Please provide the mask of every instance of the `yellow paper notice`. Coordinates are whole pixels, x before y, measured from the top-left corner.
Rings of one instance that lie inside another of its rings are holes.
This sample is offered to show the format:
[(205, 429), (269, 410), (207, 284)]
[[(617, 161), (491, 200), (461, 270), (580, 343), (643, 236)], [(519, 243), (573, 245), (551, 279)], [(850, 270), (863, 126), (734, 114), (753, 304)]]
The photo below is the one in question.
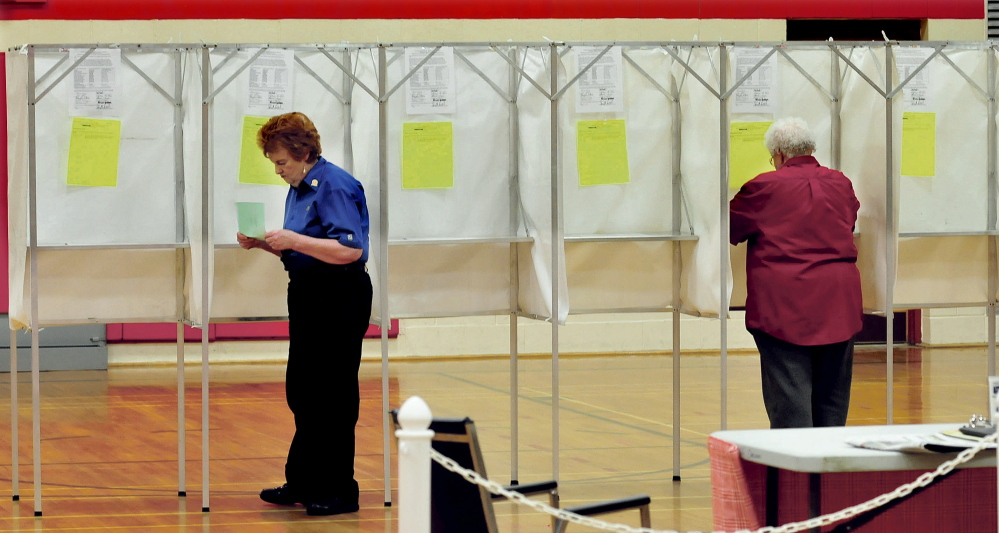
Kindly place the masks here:
[(250, 116), (244, 116), (242, 130), (239, 175), (239, 182), (249, 184), (275, 185), (286, 186), (286, 182), (274, 172), (274, 165), (264, 155), (256, 143), (257, 134), (260, 129), (269, 119), (268, 117)]
[(935, 175), (935, 113), (929, 112), (904, 112), (902, 122), (901, 174), (907, 176), (916, 176), (931, 177)]
[(403, 123), (402, 140), (402, 184), (404, 189), (447, 188), (453, 187), (454, 175), (453, 144), (452, 122), (427, 122), (425, 123)]
[(72, 124), (67, 174), (67, 185), (115, 187), (117, 183), (121, 122), (116, 120), (75, 117)]
[(579, 183), (583, 186), (630, 183), (630, 178), (627, 149), (625, 120), (577, 121), (577, 160)]
[(775, 170), (770, 161), (770, 155), (764, 144), (764, 134), (773, 122), (763, 121), (765, 122), (732, 122), (730, 126), (729, 169), (730, 188), (739, 189), (747, 182), (762, 173)]

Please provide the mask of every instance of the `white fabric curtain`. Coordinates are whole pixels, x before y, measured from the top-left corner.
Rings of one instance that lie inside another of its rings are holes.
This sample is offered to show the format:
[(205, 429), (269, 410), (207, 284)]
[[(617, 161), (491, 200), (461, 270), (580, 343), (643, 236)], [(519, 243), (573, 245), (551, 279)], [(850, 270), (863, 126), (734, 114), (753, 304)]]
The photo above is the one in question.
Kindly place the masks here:
[[(519, 184), (524, 220), (527, 227), (527, 235), (533, 239), (533, 245), (519, 245), (519, 296), (520, 308), (525, 314), (551, 319), (553, 314), (553, 256), (552, 249), (562, 243), (552, 224), (551, 101), (526, 79), (518, 84), (519, 140)], [(556, 75), (562, 84), (568, 79), (561, 58), (555, 57), (556, 74), (551, 72), (551, 48), (544, 47), (524, 49), (521, 61), (524, 72), (547, 92), (550, 88), (551, 75)], [(563, 324), (568, 316), (569, 302), (566, 280), (565, 252), (558, 254), (557, 274), (559, 310), (558, 323)]]
[[(721, 236), (720, 185), (721, 181), (719, 124), (720, 110), (719, 100), (678, 61), (673, 64), (672, 74), (679, 91), (681, 106), (681, 166), (683, 186), (693, 227), (698, 240), (691, 245), (682, 247), (683, 259), (681, 282), (680, 309), (684, 313), (699, 316), (718, 317), (721, 313), (720, 283), (722, 272), (731, 280), (731, 265), (721, 265)], [(681, 60), (717, 91), (719, 85), (719, 49), (715, 47), (679, 48), (678, 53)]]
[(352, 50), (348, 53), (338, 52), (334, 55), (361, 83), (350, 82), (350, 156), (352, 164), (351, 172), (361, 183), (365, 191), (369, 215), (369, 255), (367, 265), (373, 288), (373, 295), (371, 323), (386, 325), (386, 311), (381, 308), (382, 299), (381, 270), (389, 259), (381, 256), (384, 229), (381, 222), (382, 216), (381, 206), (382, 196), (380, 173), (379, 108), (377, 97), (379, 90), (377, 74), (378, 70), (378, 48), (372, 47)]
[[(210, 177), (203, 174), (203, 157), (209, 157), (208, 170), (212, 171), (212, 152), (203, 155), (204, 123), (202, 110), (203, 90), (202, 64), (205, 60), (202, 49), (194, 49), (185, 54), (183, 104), (185, 111), (183, 126), (184, 132), (184, 152), (185, 178), (184, 183), (186, 214), (185, 221), (189, 245), (185, 294), (184, 320), (197, 327), (206, 323), (211, 310), (203, 309), (202, 288), (207, 280), (209, 295), (213, 285), (214, 273), (214, 254), (208, 255), (207, 270), (203, 264), (204, 252), (204, 241), (202, 227), (202, 210), (206, 204), (203, 200), (202, 182)], [(209, 119), (207, 130), (210, 138), (213, 130)], [(210, 82), (208, 87), (215, 87)]]
[(8, 184), (8, 251), (9, 273), (9, 320), (11, 329), (22, 329), (30, 327), (30, 308), (29, 279), (26, 271), (28, 258), (28, 179), (29, 145), (27, 93), (28, 58), (26, 54), (9, 52), (5, 56), (6, 78)]
[[(855, 191), (861, 204), (857, 225), (858, 266), (861, 272), (864, 306), (867, 312), (882, 313), (890, 312), (886, 298), (888, 253), (897, 254), (897, 235), (885, 235), (888, 217), (898, 220), (899, 151), (893, 156), (894, 212), (887, 213), (886, 134), (886, 100), (854, 69), (844, 65), (841, 115), (842, 141), (842, 170), (853, 182)], [(886, 88), (885, 46), (857, 47), (843, 51), (859, 69), (882, 90)], [(893, 120), (893, 138), (896, 144), (901, 142), (901, 105), (895, 105)], [(897, 86), (897, 77), (890, 73), (894, 79), (893, 86)]]

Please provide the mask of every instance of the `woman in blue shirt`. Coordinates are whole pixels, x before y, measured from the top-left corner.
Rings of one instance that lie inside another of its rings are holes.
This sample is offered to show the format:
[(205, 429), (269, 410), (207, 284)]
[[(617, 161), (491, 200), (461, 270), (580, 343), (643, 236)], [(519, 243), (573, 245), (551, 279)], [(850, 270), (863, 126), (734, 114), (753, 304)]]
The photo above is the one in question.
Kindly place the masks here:
[(365, 267), (369, 245), (369, 220), (363, 186), (347, 172), (322, 158), (319, 133), (309, 118), (298, 112), (272, 117), (258, 132), (257, 144), (275, 165), (275, 171), (290, 187), (286, 198), (284, 228), (267, 232), (263, 240), (236, 234), (242, 249), (260, 248), (279, 256), (289, 274), (288, 301), (290, 347), (286, 375), (286, 397), (297, 427), (287, 457), (284, 486), (263, 490), (259, 496), (266, 502), (281, 505), (304, 504), (308, 515), (329, 515), (358, 511), (358, 493), (353, 468), (355, 448), (354, 432), (359, 412), (358, 374), (363, 336), (369, 325), (373, 289)]

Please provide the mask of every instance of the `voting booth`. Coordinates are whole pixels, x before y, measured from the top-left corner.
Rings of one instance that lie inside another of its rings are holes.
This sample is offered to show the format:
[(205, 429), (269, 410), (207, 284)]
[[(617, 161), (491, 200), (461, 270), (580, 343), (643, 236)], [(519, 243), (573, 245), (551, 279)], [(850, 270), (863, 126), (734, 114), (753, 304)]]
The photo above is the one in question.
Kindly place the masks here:
[[(866, 311), (891, 317), (895, 309), (984, 305), (989, 312), (990, 373), (994, 373), (996, 278), (996, 52), (991, 43), (680, 43), (505, 43), (114, 45), (29, 45), (7, 53), (11, 319), (14, 326), (28, 329), (91, 322), (173, 322), (203, 327), (213, 322), (284, 319), (286, 276), (273, 256), (240, 250), (235, 233), (280, 228), (287, 189), (255, 144), (256, 129), (274, 114), (300, 110), (316, 122), (327, 159), (350, 172), (364, 185), (371, 221), (369, 270), (376, 290), (372, 323), (386, 324), (388, 319), (501, 315), (510, 317), (511, 478), (518, 479), (518, 317), (551, 322), (552, 476), (559, 477), (559, 326), (572, 314), (671, 311), (673, 348), (672, 418), (674, 478), (680, 477), (680, 314), (718, 318), (745, 303), (744, 248), (729, 245), (728, 201), (745, 181), (772, 168), (762, 140), (768, 126), (779, 117), (802, 116), (817, 134), (817, 159), (850, 177), (862, 206), (856, 232)], [(727, 426), (727, 320), (721, 320), (717, 391), (721, 429)], [(203, 462), (208, 465), (208, 347), (202, 337)], [(35, 465), (39, 468), (37, 346), (33, 346)], [(389, 502), (389, 422), (385, 418), (385, 499)], [(183, 423), (179, 423), (179, 492), (184, 494)], [(382, 384), (388, 389), (388, 341), (382, 328)], [(178, 334), (178, 394), (183, 395), (183, 336)], [(203, 509), (209, 509), (208, 468), (203, 468)], [(891, 414), (892, 357), (888, 357), (888, 418)], [(41, 511), (40, 473), (35, 476), (36, 513)]]
[[(38, 350), (37, 333), (41, 327), (94, 322), (177, 322), (179, 335), (182, 323), (197, 323), (198, 310), (189, 305), (193, 287), (200, 287), (205, 276), (193, 275), (189, 235), (194, 223), (189, 187), (199, 180), (200, 157), (198, 136), (184, 136), (184, 129), (197, 117), (189, 112), (201, 108), (197, 66), (189, 48), (175, 45), (121, 45), (116, 47), (85, 45), (74, 47), (27, 47), (7, 53), (10, 300), (11, 327), (32, 329), (33, 452), (36, 515), (41, 513)], [(183, 406), (182, 334), (178, 350), (178, 392)], [(178, 461), (180, 487), (184, 487), (184, 449), (180, 446)], [(184, 440), (184, 412), (178, 409), (178, 440)], [(12, 426), (16, 427), (17, 404), (12, 400)], [(15, 366), (11, 369), (12, 388), (16, 389)], [(16, 468), (12, 479), (17, 497), (18, 483)], [(19, 454), (15, 437), (13, 453), (15, 465)], [(10, 360), (16, 361), (14, 342)]]

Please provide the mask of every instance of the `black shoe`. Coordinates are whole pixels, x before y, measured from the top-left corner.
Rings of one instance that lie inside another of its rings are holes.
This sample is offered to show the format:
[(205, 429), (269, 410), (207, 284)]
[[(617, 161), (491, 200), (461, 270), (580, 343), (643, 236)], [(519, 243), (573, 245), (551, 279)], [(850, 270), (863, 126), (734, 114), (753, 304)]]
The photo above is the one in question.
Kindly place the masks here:
[(268, 503), (279, 505), (294, 505), (302, 501), (289, 487), (287, 483), (279, 487), (271, 488), (262, 490), (260, 494), (260, 499)]
[(324, 516), (355, 512), (359, 510), (359, 504), (355, 501), (348, 501), (338, 498), (331, 498), (322, 500), (310, 502), (306, 504), (306, 511), (308, 516)]

